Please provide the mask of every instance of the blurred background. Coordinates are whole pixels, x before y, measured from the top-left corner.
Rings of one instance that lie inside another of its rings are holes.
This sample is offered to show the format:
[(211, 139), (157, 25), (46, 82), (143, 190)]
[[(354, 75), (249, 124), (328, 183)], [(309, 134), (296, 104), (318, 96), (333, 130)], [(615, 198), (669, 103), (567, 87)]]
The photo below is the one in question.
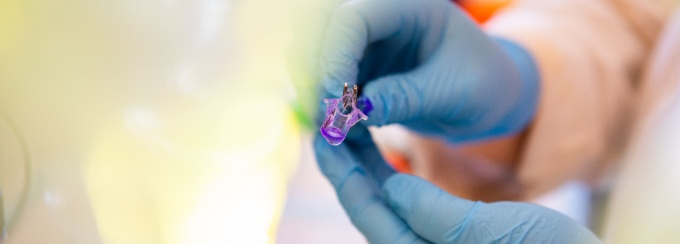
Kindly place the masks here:
[[(73, 0), (55, 1), (33, 0), (0, 0), (0, 189), (4, 243), (357, 243), (365, 242), (342, 211), (331, 187), (318, 171), (309, 143), (312, 134), (318, 132), (308, 120), (319, 101), (315, 94), (312, 59), (325, 19), (338, 1), (202, 0), (187, 1), (169, 0)], [(583, 197), (589, 193), (578, 182), (557, 190), (559, 194), (538, 201), (583, 219), (587, 214)], [(509, 0), (461, 2), (480, 23)]]

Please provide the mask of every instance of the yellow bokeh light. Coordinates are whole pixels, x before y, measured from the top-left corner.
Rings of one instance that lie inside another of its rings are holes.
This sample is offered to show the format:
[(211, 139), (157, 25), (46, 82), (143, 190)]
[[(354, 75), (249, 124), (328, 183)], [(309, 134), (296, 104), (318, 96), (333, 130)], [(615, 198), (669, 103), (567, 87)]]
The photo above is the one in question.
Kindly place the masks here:
[[(285, 2), (200, 0), (194, 1), (60, 1), (0, 1), (0, 104), (19, 125), (31, 147), (36, 168), (58, 181), (59, 175), (51, 176), (51, 168), (76, 169), (83, 185), (70, 185), (68, 190), (85, 189), (84, 198), (65, 198), (63, 203), (84, 202), (91, 208), (79, 210), (78, 216), (91, 215), (98, 233), (86, 233), (106, 243), (271, 243), (275, 241), (277, 222), (282, 213), (287, 181), (297, 165), (301, 132), (285, 97), (289, 86), (285, 54), (290, 41), (288, 7)], [(7, 243), (22, 243), (28, 240), (74, 240), (73, 233), (48, 232), (42, 237), (22, 235), (50, 227), (50, 223), (38, 226), (19, 221), (18, 227), (28, 231), (9, 232)], [(39, 202), (46, 193), (69, 197), (48, 185), (40, 185), (32, 189), (31, 206), (44, 206)], [(67, 221), (72, 213), (60, 213), (73, 228), (83, 221)], [(37, 216), (34, 208), (27, 208), (28, 215)]]

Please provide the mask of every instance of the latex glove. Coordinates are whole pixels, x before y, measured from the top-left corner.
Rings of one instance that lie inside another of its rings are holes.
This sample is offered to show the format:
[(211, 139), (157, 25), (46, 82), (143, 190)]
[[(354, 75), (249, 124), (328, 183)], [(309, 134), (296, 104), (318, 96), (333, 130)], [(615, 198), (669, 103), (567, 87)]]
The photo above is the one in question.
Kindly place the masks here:
[(344, 143), (338, 146), (331, 146), (318, 135), (314, 143), (317, 160), (322, 171), (333, 185), (341, 203), (353, 223), (371, 243), (561, 243), (595, 243), (600, 242), (590, 231), (562, 214), (533, 204), (509, 202), (490, 203), (474, 202), (452, 196), (426, 181), (410, 175), (396, 174), (383, 160), (364, 126), (358, 124), (350, 133)]
[(526, 51), (510, 41), (488, 37), (465, 13), (447, 0), (356, 0), (340, 5), (335, 11), (326, 29), (322, 45), (320, 66), (326, 91), (339, 98), (344, 83), (358, 83), (362, 89), (363, 110), (369, 117), (367, 123), (373, 125), (400, 123), (420, 133), (441, 136), (453, 142), (476, 140), (519, 132), (532, 119), (536, 106), (538, 94), (538, 76), (534, 63)]

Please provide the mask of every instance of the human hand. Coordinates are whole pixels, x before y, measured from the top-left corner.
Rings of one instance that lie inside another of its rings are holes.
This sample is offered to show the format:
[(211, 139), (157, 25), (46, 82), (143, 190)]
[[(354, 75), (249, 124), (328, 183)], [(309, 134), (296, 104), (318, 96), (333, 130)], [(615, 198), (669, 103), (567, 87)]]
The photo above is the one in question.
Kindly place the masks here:
[(592, 233), (569, 218), (556, 212), (533, 204), (510, 202), (487, 203), (470, 201), (452, 196), (426, 181), (416, 177), (402, 174), (396, 174), (384, 161), (371, 139), (367, 129), (360, 123), (352, 130), (343, 144), (333, 147), (319, 136), (315, 139), (314, 146), (319, 166), (336, 190), (340, 202), (354, 224), (371, 243), (490, 243), (595, 243), (600, 242)]
[(521, 131), (532, 118), (536, 107), (538, 92), (538, 75), (531, 57), (522, 48), (507, 40), (489, 37), (459, 9), (448, 1), (439, 0), (412, 1), (408, 0), (359, 0), (347, 2), (337, 7), (327, 26), (321, 47), (320, 65), (323, 85), (329, 94), (339, 97), (345, 82), (362, 86), (362, 109), (369, 117), (367, 124), (374, 125), (400, 123), (419, 133), (439, 136), (453, 142), (471, 141), (511, 134)]

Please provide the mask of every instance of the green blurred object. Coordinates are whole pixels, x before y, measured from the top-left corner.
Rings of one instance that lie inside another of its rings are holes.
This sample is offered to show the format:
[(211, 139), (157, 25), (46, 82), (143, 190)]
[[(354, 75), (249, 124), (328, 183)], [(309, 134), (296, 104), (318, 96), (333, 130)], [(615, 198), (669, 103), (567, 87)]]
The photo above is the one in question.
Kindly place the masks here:
[(287, 66), (290, 78), (292, 82), (292, 87), (294, 88), (295, 96), (290, 102), (290, 106), (294, 111), (296, 119), (304, 130), (314, 130), (314, 121), (319, 105), (320, 100), (316, 85), (318, 79), (314, 74), (314, 67), (316, 56), (316, 49), (310, 49), (311, 43), (306, 43), (309, 45), (301, 45), (300, 42), (306, 42), (310, 40), (298, 41), (289, 49), (287, 55)]
[(292, 17), (293, 43), (289, 46), (286, 54), (288, 71), (295, 94), (294, 98), (289, 101), (290, 106), (294, 110), (296, 118), (299, 123), (304, 130), (310, 131), (318, 130), (318, 126), (315, 125), (315, 118), (321, 109), (321, 91), (320, 87), (321, 79), (318, 58), (321, 51), (320, 48), (326, 26), (333, 12), (345, 0), (327, 0), (323, 1), (311, 0), (300, 0), (292, 3)]
[(314, 117), (310, 114), (306, 113), (306, 111), (304, 110), (302, 105), (299, 100), (295, 100), (290, 103), (290, 105), (293, 110), (295, 117), (296, 120), (301, 126), (305, 130), (314, 128), (314, 124), (312, 118)]

